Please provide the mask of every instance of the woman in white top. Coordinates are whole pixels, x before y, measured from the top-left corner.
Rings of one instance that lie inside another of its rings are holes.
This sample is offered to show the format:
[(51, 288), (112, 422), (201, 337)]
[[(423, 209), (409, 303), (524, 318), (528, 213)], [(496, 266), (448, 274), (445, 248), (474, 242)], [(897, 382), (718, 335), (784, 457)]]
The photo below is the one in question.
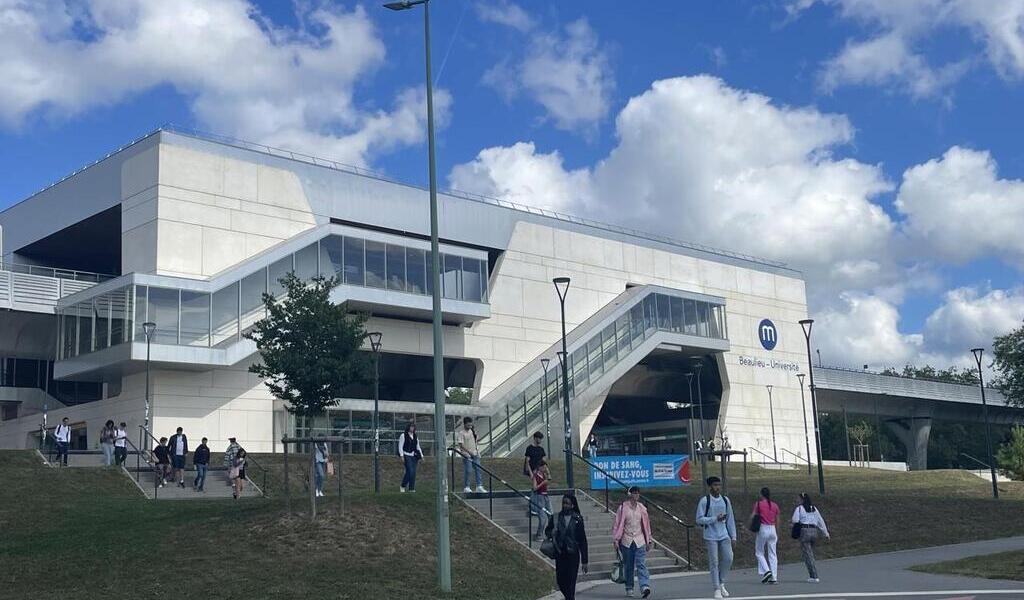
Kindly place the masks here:
[(416, 427), (414, 423), (409, 423), (400, 437), (398, 444), (398, 451), (403, 460), (404, 466), (404, 475), (401, 483), (400, 492), (415, 492), (416, 473), (418, 462), (423, 458), (423, 453), (416, 432)]
[(814, 551), (814, 546), (819, 535), (824, 535), (825, 539), (830, 539), (830, 535), (820, 511), (813, 504), (808, 494), (803, 493), (798, 496), (800, 502), (793, 513), (792, 522), (795, 528), (798, 524), (800, 528), (799, 540), (802, 556), (808, 571), (808, 582), (817, 584), (820, 580), (817, 573)]

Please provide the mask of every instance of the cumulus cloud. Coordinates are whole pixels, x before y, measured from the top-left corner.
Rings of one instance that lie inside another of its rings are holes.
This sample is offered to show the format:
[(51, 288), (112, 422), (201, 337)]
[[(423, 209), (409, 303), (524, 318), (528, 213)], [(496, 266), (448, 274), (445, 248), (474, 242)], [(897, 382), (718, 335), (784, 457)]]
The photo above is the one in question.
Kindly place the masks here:
[(527, 12), (517, 5), (506, 0), (501, 2), (487, 1), (481, 1), (474, 4), (477, 14), (481, 21), (495, 23), (510, 27), (521, 32), (526, 32), (533, 28), (535, 24)]
[[(597, 35), (586, 20), (582, 18), (567, 25), (563, 31), (542, 32), (534, 30), (524, 55), (520, 58), (503, 60), (485, 73), (482, 81), (496, 89), (509, 101), (524, 93), (543, 107), (547, 116), (557, 128), (569, 131), (590, 131), (609, 113), (614, 85), (614, 79), (606, 51), (601, 47)], [(521, 29), (507, 21), (519, 22), (511, 17), (493, 18), (489, 19)], [(506, 10), (513, 5), (505, 5)]]
[(981, 256), (997, 255), (1024, 268), (1024, 238), (1019, 231), (1024, 219), (1024, 181), (999, 178), (995, 160), (986, 152), (954, 146), (941, 157), (907, 169), (896, 200), (896, 207), (906, 218), (904, 228), (910, 239), (940, 258), (962, 263)]
[[(414, 90), (398, 92), (392, 108), (368, 109), (356, 105), (353, 98), (354, 83), (381, 65), (386, 51), (364, 9), (347, 10), (319, 4), (313, 10), (299, 9), (297, 28), (285, 28), (269, 22), (249, 0), (153, 2), (142, 0), (84, 0), (72, 3), (55, 0), (0, 0), (0, 121), (15, 128), (31, 115), (65, 118), (98, 106), (110, 105), (160, 85), (171, 85), (184, 96), (200, 122), (211, 129), (259, 141), (301, 144), (304, 151), (329, 153), (341, 161), (363, 165), (377, 152), (421, 140), (423, 128), (416, 105), (421, 94)], [(448, 107), (450, 96), (440, 93), (440, 108)]]
[(1010, 290), (984, 290), (977, 287), (962, 287), (947, 292), (942, 305), (927, 318), (924, 329), (929, 351), (960, 358), (960, 360), (950, 359), (950, 365), (963, 361), (968, 349), (974, 347), (990, 347), (993, 338), (1021, 325), (1024, 320), (1024, 287)]
[[(997, 2), (981, 2), (974, 0), (793, 0), (786, 5), (790, 15), (794, 16), (818, 2), (835, 7), (842, 17), (864, 24), (872, 33), (865, 39), (849, 40), (839, 54), (824, 63), (820, 82), (827, 91), (843, 85), (893, 85), (916, 97), (945, 96), (950, 86), (962, 76), (973, 63), (986, 62), (1005, 79), (1018, 79), (1024, 75), (1024, 0), (1001, 0)], [(920, 47), (933, 35), (943, 29), (967, 33), (975, 40), (974, 51), (942, 64), (934, 64)]]
[(922, 335), (905, 335), (899, 331), (900, 314), (897, 307), (881, 298), (867, 294), (847, 293), (841, 296), (838, 304), (819, 313), (814, 328), (821, 332), (828, 332), (817, 336), (816, 341), (823, 355), (823, 362), (845, 366), (867, 364), (873, 368), (916, 363), (924, 341)]

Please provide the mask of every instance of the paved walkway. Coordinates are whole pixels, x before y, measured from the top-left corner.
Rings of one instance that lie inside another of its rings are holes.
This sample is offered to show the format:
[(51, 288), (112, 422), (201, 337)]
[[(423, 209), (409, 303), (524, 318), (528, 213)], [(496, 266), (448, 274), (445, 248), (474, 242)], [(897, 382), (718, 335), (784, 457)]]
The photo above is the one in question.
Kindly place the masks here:
[[(785, 564), (780, 569), (780, 585), (768, 586), (760, 583), (755, 569), (744, 569), (732, 572), (727, 583), (732, 600), (789, 599), (904, 598), (919, 598), (925, 600), (958, 600), (1007, 598), (1024, 599), (1024, 582), (1001, 581), (948, 575), (935, 575), (908, 571), (908, 567), (1000, 552), (1024, 549), (1024, 537), (1002, 539), (855, 557), (819, 561), (819, 572), (822, 582), (818, 584), (806, 583), (806, 571), (802, 563)], [(682, 599), (711, 598), (713, 592), (706, 572), (652, 579), (653, 599)], [(578, 600), (623, 598), (623, 586), (609, 583), (579, 590)], [(753, 552), (753, 548), (737, 548), (738, 552)], [(559, 593), (549, 598), (562, 598)]]

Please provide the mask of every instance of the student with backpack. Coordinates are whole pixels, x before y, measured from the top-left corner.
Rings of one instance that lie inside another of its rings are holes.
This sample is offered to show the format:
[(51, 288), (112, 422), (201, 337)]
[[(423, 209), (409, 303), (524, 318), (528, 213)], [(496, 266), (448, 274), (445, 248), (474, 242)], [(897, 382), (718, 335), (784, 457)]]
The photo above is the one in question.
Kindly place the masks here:
[(71, 433), (71, 429), (68, 423), (68, 418), (64, 417), (61, 422), (56, 428), (54, 432), (54, 437), (56, 441), (56, 446), (57, 464), (66, 467), (68, 466), (68, 455)]
[(824, 535), (827, 540), (831, 538), (820, 511), (813, 504), (807, 493), (803, 493), (799, 495), (799, 503), (794, 511), (792, 519), (793, 527), (793, 538), (798, 539), (800, 543), (802, 556), (808, 572), (808, 583), (820, 583), (816, 566), (814, 548), (818, 535)]
[(705, 542), (709, 564), (709, 570), (712, 583), (715, 589), (713, 597), (717, 599), (730, 596), (724, 585), (733, 561), (733, 544), (737, 538), (733, 509), (730, 500), (721, 493), (721, 479), (713, 476), (707, 479), (708, 492), (698, 503), (695, 522), (703, 528), (703, 537)]
[(769, 487), (761, 488), (759, 499), (755, 502), (751, 515), (751, 525), (750, 529), (756, 533), (755, 553), (758, 565), (758, 571), (762, 584), (776, 584), (778, 571), (777, 548), (778, 537), (776, 526), (780, 510), (777, 504), (771, 500)]

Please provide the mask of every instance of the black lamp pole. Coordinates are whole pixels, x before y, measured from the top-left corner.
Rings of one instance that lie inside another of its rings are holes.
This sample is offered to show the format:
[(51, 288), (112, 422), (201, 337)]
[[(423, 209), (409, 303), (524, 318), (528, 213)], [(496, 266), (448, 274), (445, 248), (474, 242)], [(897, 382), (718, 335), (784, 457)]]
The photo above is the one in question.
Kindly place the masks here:
[(991, 427), (988, 414), (982, 368), (983, 348), (976, 348), (971, 350), (974, 355), (978, 368), (979, 385), (981, 390), (981, 397), (983, 408), (983, 417), (985, 421), (988, 459), (990, 469), (993, 497), (994, 499), (998, 499), (997, 477), (995, 467), (992, 445)]
[(773, 454), (775, 462), (778, 463), (777, 446), (775, 427), (774, 423), (773, 402), (772, 394), (773, 386), (771, 385), (766, 385), (769, 397), (769, 405), (771, 426), (773, 443)]
[(825, 495), (825, 484), (822, 460), (820, 431), (817, 406), (816, 401), (816, 389), (814, 381), (810, 339), (814, 321), (812, 318), (799, 321), (805, 335), (810, 383), (810, 390), (812, 405), (812, 412), (816, 443), (816, 450), (819, 490), (819, 494)]
[(379, 415), (379, 369), (382, 334), (378, 332), (367, 333), (365, 337), (369, 339), (374, 358), (374, 385), (373, 394), (374, 400), (373, 423), (373, 455), (374, 489), (375, 493), (379, 494), (381, 490), (380, 461), (380, 438)]
[(695, 458), (694, 454), (696, 449), (694, 438), (694, 413), (693, 390), (692, 385), (693, 373), (686, 373), (685, 376), (688, 382), (689, 404), (689, 427), (688, 436), (690, 440), (691, 452), (690, 456), (691, 462)]
[(808, 475), (811, 475), (811, 469), (810, 452), (808, 426), (806, 415), (806, 407), (804, 389), (804, 384), (805, 374), (801, 373), (796, 375), (799, 381), (801, 394), (802, 409), (805, 433), (805, 439)]
[(567, 342), (566, 335), (565, 300), (570, 282), (570, 277), (557, 277), (552, 280), (559, 298), (561, 314), (562, 348), (562, 358), (561, 362), (563, 382), (563, 410), (565, 430), (566, 472), (566, 484), (569, 489), (574, 489), (572, 450), (572, 427), (569, 390)]
[(144, 322), (142, 326), (146, 339), (146, 367), (145, 390), (145, 405), (144, 426), (148, 431), (149, 425), (151, 406), (150, 387), (150, 375), (151, 341), (156, 328), (156, 324), (152, 322)]
[(544, 414), (545, 433), (547, 444), (547, 456), (551, 459), (551, 437), (549, 413), (549, 407), (547, 402), (548, 390), (548, 371), (550, 359), (546, 358), (540, 359), (543, 369), (542, 407)]

